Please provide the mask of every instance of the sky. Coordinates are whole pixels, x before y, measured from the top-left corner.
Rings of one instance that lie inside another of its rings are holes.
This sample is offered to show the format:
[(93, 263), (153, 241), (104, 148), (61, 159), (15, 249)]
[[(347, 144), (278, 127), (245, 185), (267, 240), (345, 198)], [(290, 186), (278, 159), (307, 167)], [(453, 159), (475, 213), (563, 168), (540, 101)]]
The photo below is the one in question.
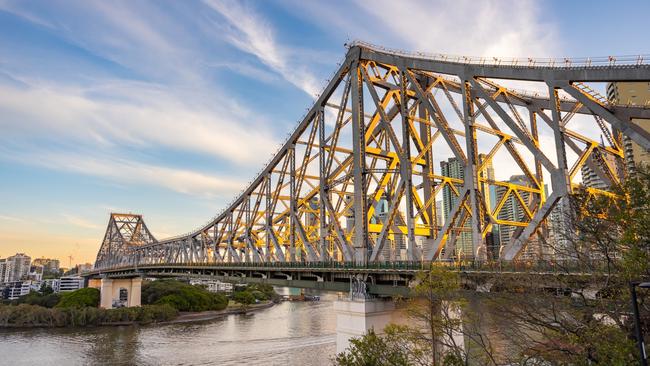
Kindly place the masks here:
[(356, 1), (234, 1), (216, 0), (194, 1), (58, 1), (0, 0), (0, 258), (22, 251), (32, 256), (61, 258), (63, 265), (94, 261), (111, 212), (140, 213), (157, 239), (190, 231), (206, 222), (230, 201), (262, 167), (304, 113), (346, 53), (345, 43), (357, 39), (397, 49), (475, 56), (564, 57), (650, 54), (650, 41), (645, 30), (650, 7), (649, 1), (474, 1), (470, 0)]

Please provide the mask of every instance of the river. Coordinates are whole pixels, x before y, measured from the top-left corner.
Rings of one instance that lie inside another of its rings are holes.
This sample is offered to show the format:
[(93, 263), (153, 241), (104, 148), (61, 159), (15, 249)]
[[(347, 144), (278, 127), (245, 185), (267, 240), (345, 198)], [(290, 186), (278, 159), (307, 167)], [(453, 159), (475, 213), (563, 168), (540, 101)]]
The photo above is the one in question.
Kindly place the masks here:
[(0, 365), (67, 365), (272, 365), (327, 365), (335, 354), (335, 335), (336, 321), (332, 303), (338, 296), (333, 293), (321, 293), (321, 302), (283, 302), (273, 307), (244, 315), (232, 315), (219, 319), (197, 323), (139, 326), (102, 327), (79, 329), (52, 329), (0, 330)]

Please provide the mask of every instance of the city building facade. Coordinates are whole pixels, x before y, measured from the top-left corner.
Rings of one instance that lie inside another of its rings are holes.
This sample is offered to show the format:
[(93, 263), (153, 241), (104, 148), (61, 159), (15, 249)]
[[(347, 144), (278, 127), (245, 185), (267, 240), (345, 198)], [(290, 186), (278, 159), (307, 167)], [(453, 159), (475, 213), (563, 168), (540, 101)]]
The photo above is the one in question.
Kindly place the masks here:
[(82, 277), (74, 276), (65, 276), (58, 279), (58, 284), (56, 292), (67, 292), (74, 291), (79, 289), (84, 288), (84, 280)]
[[(607, 85), (607, 97), (612, 103), (617, 104), (645, 106), (650, 105), (650, 82), (614, 82)], [(636, 170), (636, 166), (641, 164), (650, 165), (650, 151), (646, 150), (633, 141), (627, 136), (623, 134), (622, 139), (625, 155), (625, 162), (628, 173), (632, 173)], [(636, 124), (648, 132), (650, 132), (650, 120), (644, 119), (632, 119), (632, 122)]]
[(31, 258), (23, 253), (17, 253), (16, 255), (0, 260), (0, 282), (5, 283), (16, 282), (29, 277), (31, 269)]

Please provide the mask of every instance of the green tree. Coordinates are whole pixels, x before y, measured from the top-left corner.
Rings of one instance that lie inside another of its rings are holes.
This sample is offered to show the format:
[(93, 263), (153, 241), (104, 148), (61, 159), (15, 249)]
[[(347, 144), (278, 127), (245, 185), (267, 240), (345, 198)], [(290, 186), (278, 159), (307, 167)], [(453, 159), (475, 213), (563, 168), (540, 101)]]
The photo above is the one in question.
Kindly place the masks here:
[(56, 306), (58, 308), (73, 308), (94, 307), (98, 307), (100, 299), (100, 290), (93, 288), (84, 288), (75, 291), (69, 292), (62, 294), (61, 298), (59, 302)]
[(54, 293), (54, 290), (49, 286), (45, 283), (43, 283), (40, 288), (39, 292), (43, 295), (48, 295)]
[(143, 304), (168, 304), (174, 307), (180, 311), (196, 311), (219, 310), (226, 309), (228, 302), (227, 297), (222, 294), (212, 293), (200, 286), (195, 286), (176, 280), (159, 280), (157, 281), (148, 281), (143, 284), (142, 291), (142, 300)]
[[(637, 358), (630, 307), (629, 282), (635, 280), (650, 281), (650, 170), (640, 166), (638, 172), (611, 191), (615, 196), (599, 195), (586, 188), (578, 190), (569, 200), (570, 210), (564, 220), (571, 223), (570, 230), (560, 233), (563, 240), (557, 243), (548, 243), (561, 258), (550, 262), (558, 273), (552, 279), (554, 287), (567, 289), (571, 296), (565, 297), (531, 289), (525, 295), (513, 293), (503, 294), (491, 304), (499, 316), (511, 326), (503, 330), (515, 344), (519, 358), (541, 360), (554, 365), (635, 365)], [(639, 295), (640, 310), (645, 335), (650, 334), (650, 293), (640, 290)], [(572, 275), (577, 271), (590, 274), (583, 277)], [(530, 277), (522, 275), (519, 281), (531, 281)], [(518, 281), (514, 277), (508, 281)]]
[(396, 333), (392, 332), (394, 328), (388, 328), (385, 335), (379, 336), (372, 329), (365, 335), (359, 338), (350, 339), (350, 347), (344, 352), (337, 355), (334, 361), (335, 364), (341, 366), (404, 366), (411, 365), (412, 349), (405, 348), (401, 346), (401, 342)]
[(247, 291), (239, 291), (234, 293), (232, 297), (233, 301), (237, 302), (237, 303), (241, 304), (241, 309), (245, 312), (246, 312), (251, 304), (255, 303), (255, 297), (251, 292)]
[(17, 300), (15, 300), (15, 304), (25, 304), (42, 306), (47, 308), (51, 308), (57, 305), (60, 300), (61, 296), (56, 293), (49, 293), (44, 295), (34, 291), (31, 291), (29, 294), (21, 297)]
[[(488, 339), (479, 329), (480, 317), (470, 311), (461, 293), (459, 274), (442, 267), (433, 266), (430, 270), (417, 275), (413, 292), (413, 297), (407, 300), (406, 312), (408, 319), (408, 325), (389, 324), (384, 330), (384, 334), (378, 335), (373, 332), (365, 336), (351, 342), (351, 349), (338, 355), (335, 361), (336, 365), (363, 365), (367, 364), (380, 365), (442, 365), (447, 366), (466, 365), (469, 361), (482, 365), (495, 365), (494, 351)], [(382, 354), (375, 355), (378, 346), (389, 355), (396, 355), (392, 358)], [(466, 349), (466, 343), (473, 345), (473, 351), (471, 355)], [(368, 360), (376, 363), (362, 363)]]

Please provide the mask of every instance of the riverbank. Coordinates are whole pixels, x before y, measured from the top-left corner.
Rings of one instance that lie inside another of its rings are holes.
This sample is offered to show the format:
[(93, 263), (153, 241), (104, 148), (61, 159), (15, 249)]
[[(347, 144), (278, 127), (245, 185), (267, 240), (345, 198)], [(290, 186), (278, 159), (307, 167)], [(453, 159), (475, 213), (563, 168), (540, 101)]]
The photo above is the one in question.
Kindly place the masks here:
[[(238, 304), (231, 304), (225, 310), (194, 312), (179, 312), (165, 308), (168, 306), (155, 306), (147, 305), (140, 307), (113, 309), (108, 310), (95, 308), (73, 309), (49, 309), (28, 305), (20, 305), (13, 308), (7, 306), (0, 307), (0, 329), (58, 328), (76, 328), (110, 326), (159, 325), (206, 321), (236, 314), (244, 314), (270, 308), (276, 304), (271, 301), (265, 302), (244, 307)], [(14, 310), (14, 314), (3, 314), (10, 308)], [(27, 313), (39, 312), (37, 316), (28, 316)]]

